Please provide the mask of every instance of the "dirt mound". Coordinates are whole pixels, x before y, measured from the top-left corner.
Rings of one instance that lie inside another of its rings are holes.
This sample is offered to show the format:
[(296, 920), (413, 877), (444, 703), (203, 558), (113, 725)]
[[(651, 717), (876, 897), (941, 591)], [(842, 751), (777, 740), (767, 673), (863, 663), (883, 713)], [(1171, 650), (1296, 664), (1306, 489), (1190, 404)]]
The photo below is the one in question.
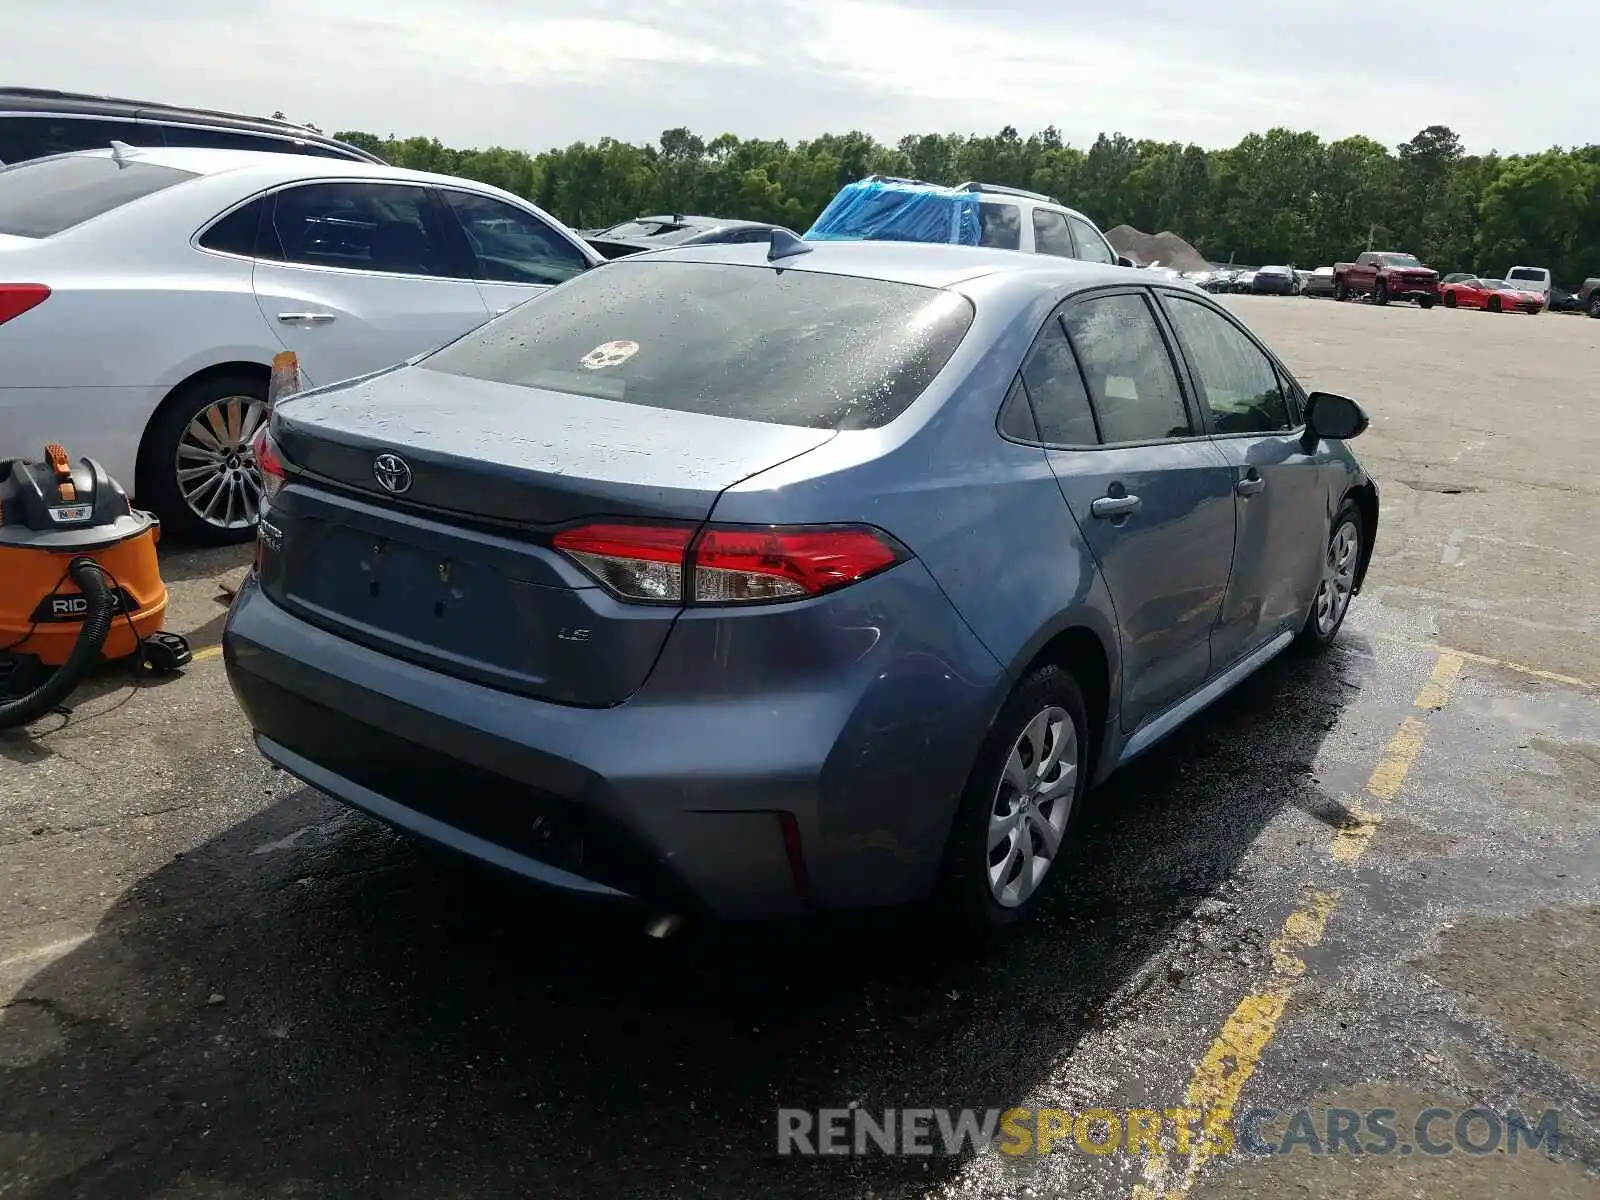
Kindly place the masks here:
[(1210, 270), (1210, 264), (1195, 248), (1176, 234), (1167, 230), (1151, 236), (1125, 224), (1107, 231), (1106, 236), (1117, 252), (1142, 265), (1158, 262), (1161, 266), (1182, 272)]

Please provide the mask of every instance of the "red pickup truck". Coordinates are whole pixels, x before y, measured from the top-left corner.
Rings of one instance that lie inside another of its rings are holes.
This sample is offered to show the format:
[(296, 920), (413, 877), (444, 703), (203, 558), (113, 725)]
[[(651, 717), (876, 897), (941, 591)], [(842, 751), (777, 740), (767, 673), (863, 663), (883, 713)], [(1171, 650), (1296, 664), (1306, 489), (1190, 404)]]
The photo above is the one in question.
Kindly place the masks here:
[(1360, 254), (1354, 263), (1337, 263), (1334, 267), (1334, 293), (1337, 300), (1347, 300), (1354, 295), (1369, 295), (1374, 304), (1383, 305), (1392, 300), (1412, 300), (1423, 308), (1430, 308), (1438, 301), (1440, 293), (1440, 278), (1437, 272), (1425, 266), (1411, 253), (1367, 251)]

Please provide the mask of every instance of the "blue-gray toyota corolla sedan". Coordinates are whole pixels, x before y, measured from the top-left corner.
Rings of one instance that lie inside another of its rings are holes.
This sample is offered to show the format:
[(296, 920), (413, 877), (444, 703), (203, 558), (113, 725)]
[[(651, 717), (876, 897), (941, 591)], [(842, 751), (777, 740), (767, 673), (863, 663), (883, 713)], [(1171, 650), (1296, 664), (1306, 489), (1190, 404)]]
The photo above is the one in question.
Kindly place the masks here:
[(775, 235), (774, 244), (690, 248), (627, 258), (578, 276), (418, 361), (293, 398), (274, 413), (254, 452), (267, 489), (255, 568), (231, 609), (224, 639), (228, 675), (266, 757), (312, 785), (397, 827), (564, 890), (637, 900), (660, 912), (752, 919), (937, 898), (973, 929), (999, 930), (1025, 916), (1059, 872), (1084, 791), (1294, 642), (1316, 649), (1334, 639), (1371, 560), (1379, 493), (1345, 445), (1368, 421), (1353, 400), (1305, 390), (1261, 342), (1202, 291), (1113, 267), (966, 247), (806, 243)]

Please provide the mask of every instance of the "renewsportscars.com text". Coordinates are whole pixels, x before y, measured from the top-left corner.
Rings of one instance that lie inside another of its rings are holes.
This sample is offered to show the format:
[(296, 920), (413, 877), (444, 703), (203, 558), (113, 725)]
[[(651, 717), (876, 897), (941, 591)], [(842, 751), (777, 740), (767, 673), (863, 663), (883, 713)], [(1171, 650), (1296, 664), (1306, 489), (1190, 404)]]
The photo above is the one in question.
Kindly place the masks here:
[(778, 1154), (807, 1156), (918, 1155), (956, 1156), (990, 1147), (1012, 1156), (1043, 1155), (1063, 1150), (1093, 1155), (1184, 1155), (1202, 1147), (1210, 1154), (1242, 1153), (1253, 1156), (1516, 1154), (1526, 1149), (1556, 1155), (1560, 1147), (1559, 1112), (1547, 1109), (1531, 1119), (1518, 1110), (1428, 1108), (1412, 1114), (1389, 1108), (1355, 1109), (1333, 1107), (1279, 1111), (1257, 1108), (1235, 1117), (1229, 1110), (1167, 1109), (949, 1109), (945, 1108), (778, 1110)]

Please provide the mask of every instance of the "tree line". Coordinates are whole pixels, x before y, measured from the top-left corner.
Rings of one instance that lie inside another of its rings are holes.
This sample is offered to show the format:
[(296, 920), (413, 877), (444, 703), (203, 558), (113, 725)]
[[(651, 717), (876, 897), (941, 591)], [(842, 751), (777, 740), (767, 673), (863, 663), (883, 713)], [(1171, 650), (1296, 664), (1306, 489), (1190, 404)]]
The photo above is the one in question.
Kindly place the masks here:
[(1043, 192), (1087, 213), (1105, 229), (1125, 223), (1147, 232), (1175, 231), (1213, 261), (1288, 262), (1305, 267), (1347, 260), (1365, 248), (1409, 250), (1439, 270), (1502, 274), (1513, 263), (1546, 266), (1569, 287), (1600, 273), (1600, 144), (1524, 155), (1468, 154), (1454, 130), (1433, 124), (1393, 149), (1362, 135), (1326, 142), (1314, 133), (1275, 128), (1222, 150), (1101, 133), (1087, 149), (1069, 145), (1054, 127), (1025, 137), (1010, 125), (993, 136), (920, 133), (888, 146), (859, 131), (791, 143), (721, 135), (708, 142), (683, 127), (665, 131), (656, 145), (636, 145), (608, 138), (536, 154), (500, 147), (458, 150), (433, 139), (345, 131), (334, 135), (401, 166), (473, 178), (525, 196), (576, 228), (597, 227), (649, 212), (681, 212), (774, 221), (803, 232), (841, 186), (874, 172), (950, 184), (973, 179)]

